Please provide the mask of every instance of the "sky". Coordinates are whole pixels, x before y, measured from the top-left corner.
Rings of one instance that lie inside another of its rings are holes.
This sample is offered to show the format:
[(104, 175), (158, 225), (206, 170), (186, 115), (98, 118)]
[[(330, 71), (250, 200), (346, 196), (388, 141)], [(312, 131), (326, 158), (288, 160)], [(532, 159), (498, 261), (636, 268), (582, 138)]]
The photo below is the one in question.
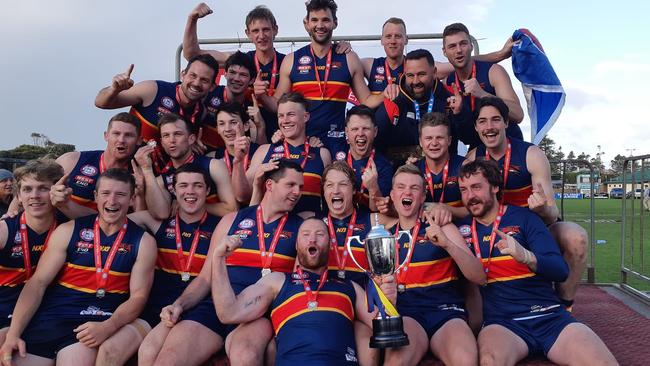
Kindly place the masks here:
[[(650, 10), (650, 1), (556, 1), (532, 2), (524, 1), (458, 0), (450, 2), (415, 0), (392, 2), (364, 0), (339, 0), (338, 25), (334, 36), (379, 34), (384, 21), (391, 16), (404, 18), (409, 33), (440, 33), (448, 23), (463, 22), (478, 40), (482, 53), (499, 49), (516, 28), (528, 28), (538, 37), (567, 93), (565, 108), (549, 135), (564, 152), (586, 153), (595, 156), (600, 144), (604, 162), (608, 162), (617, 154), (650, 154), (650, 117), (641, 111), (647, 100), (646, 94), (650, 84), (650, 27), (646, 18)], [(9, 149), (24, 143), (31, 143), (31, 132), (42, 133), (55, 142), (75, 144), (78, 150), (101, 149), (105, 146), (102, 135), (109, 118), (117, 112), (97, 109), (94, 105), (94, 98), (100, 89), (110, 84), (113, 75), (125, 71), (129, 64), (136, 64), (132, 77), (136, 82), (151, 79), (174, 80), (174, 54), (181, 41), (188, 14), (197, 3), (186, 1), (153, 0), (133, 1), (120, 0), (106, 1), (63, 0), (53, 1), (22, 0), (4, 3), (0, 18), (0, 64), (2, 87), (0, 91), (0, 149)], [(304, 0), (270, 0), (266, 2), (239, 0), (235, 2), (209, 1), (213, 14), (198, 21), (199, 38), (244, 38), (244, 20), (246, 13), (256, 5), (266, 4), (277, 16), (280, 37), (307, 36), (301, 23), (305, 15)], [(383, 51), (378, 42), (374, 45), (352, 44), (360, 56), (379, 57)], [(512, 73), (510, 60), (500, 63), (508, 70), (523, 107), (526, 108), (521, 86)], [(439, 49), (441, 43), (434, 41), (427, 44), (412, 41), (407, 47), (407, 51), (424, 46)], [(530, 140), (530, 124), (527, 116), (521, 125), (526, 139)], [(277, 46), (280, 51), (287, 53), (292, 49), (286, 44)], [(438, 61), (442, 54), (437, 50), (434, 55)]]

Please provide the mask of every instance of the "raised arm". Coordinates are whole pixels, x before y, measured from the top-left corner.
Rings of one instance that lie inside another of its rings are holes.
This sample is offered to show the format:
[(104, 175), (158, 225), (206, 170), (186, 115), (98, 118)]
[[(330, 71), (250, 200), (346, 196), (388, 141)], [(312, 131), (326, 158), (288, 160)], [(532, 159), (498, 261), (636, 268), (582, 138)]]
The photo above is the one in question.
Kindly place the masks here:
[(170, 216), (171, 208), (172, 198), (169, 192), (165, 189), (162, 177), (156, 177), (153, 171), (151, 155), (155, 149), (149, 145), (145, 145), (138, 149), (134, 157), (140, 168), (143, 176), (145, 189), (145, 199), (148, 211), (151, 213), (152, 217), (158, 220), (163, 220)]
[(290, 77), (291, 70), (293, 66), (294, 53), (290, 53), (284, 57), (280, 68), (279, 75), (280, 79), (274, 93), (272, 101), (263, 99), (263, 103), (267, 109), (272, 112), (277, 112), (277, 102), (282, 95), (291, 91), (292, 83)]
[(188, 60), (200, 54), (208, 54), (215, 58), (219, 63), (221, 65), (225, 64), (226, 60), (233, 53), (229, 52), (222, 52), (214, 50), (205, 50), (200, 48), (197, 35), (197, 20), (213, 13), (212, 9), (206, 3), (200, 3), (191, 11), (188, 17), (183, 37), (183, 55), (186, 60)]
[(233, 193), (233, 188), (231, 184), (231, 180), (224, 162), (217, 159), (212, 159), (210, 163), (210, 176), (218, 189), (219, 202), (207, 205), (207, 209), (211, 214), (222, 217), (237, 210), (237, 202)]
[(151, 104), (157, 93), (157, 85), (155, 81), (151, 80), (141, 82), (134, 85), (134, 81), (130, 78), (134, 67), (132, 63), (125, 72), (118, 74), (113, 77), (111, 85), (100, 90), (95, 100), (95, 104), (98, 108), (105, 109), (116, 109), (141, 104), (147, 106)]
[(352, 78), (352, 85), (351, 83), (352, 90), (360, 103), (374, 109), (383, 103), (384, 98), (383, 94), (371, 94), (365, 80), (363, 67), (361, 61), (355, 52), (351, 52), (346, 54), (348, 65)]
[[(497, 51), (492, 52), (485, 54), (480, 54), (473, 57), (475, 59), (481, 61), (493, 63), (498, 63), (510, 57), (511, 57), (513, 43), (512, 37), (509, 37), (501, 49)], [(435, 65), (437, 69), (437, 77), (441, 80), (445, 78), (450, 74), (454, 72), (454, 66), (447, 62), (436, 62)]]
[(73, 218), (89, 215), (96, 212), (90, 208), (79, 205), (72, 201), (70, 197), (72, 193), (72, 189), (66, 185), (69, 176), (78, 161), (80, 153), (75, 151), (66, 153), (57, 158), (56, 162), (64, 168), (64, 176), (50, 188), (50, 197), (52, 205), (61, 211), (66, 217)]
[(546, 156), (543, 151), (536, 146), (531, 146), (526, 153), (526, 163), (531, 176), (532, 193), (528, 200), (529, 209), (538, 214), (547, 225), (555, 223), (559, 217), (559, 211), (555, 202), (554, 193), (552, 186), (551, 178), (550, 165)]

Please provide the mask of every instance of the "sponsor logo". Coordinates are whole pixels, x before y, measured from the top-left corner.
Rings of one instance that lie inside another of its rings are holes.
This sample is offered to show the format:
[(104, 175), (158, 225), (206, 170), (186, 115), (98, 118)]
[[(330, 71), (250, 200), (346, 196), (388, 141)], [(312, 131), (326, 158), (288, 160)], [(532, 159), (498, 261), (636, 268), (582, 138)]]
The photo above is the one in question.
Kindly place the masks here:
[(80, 315), (102, 316), (110, 316), (113, 314), (110, 312), (104, 311), (99, 308), (95, 306), (89, 306), (84, 310), (80, 310)]
[(406, 117), (406, 118), (415, 119), (415, 113), (413, 112), (407, 112)]
[(354, 349), (350, 347), (347, 347), (347, 352), (345, 355), (346, 361), (349, 362), (358, 362), (356, 355), (356, 353)]
[(239, 223), (238, 227), (242, 229), (247, 229), (251, 228), (255, 225), (255, 221), (254, 220), (250, 218), (246, 218)]
[(14, 258), (22, 257), (23, 255), (22, 246), (20, 245), (16, 245), (11, 248), (11, 257)]
[(76, 245), (76, 252), (79, 253), (86, 253), (93, 247), (93, 243), (89, 243), (84, 241), (78, 241)]
[(98, 168), (92, 165), (84, 165), (80, 170), (80, 172), (84, 175), (89, 176), (93, 176), (97, 174), (98, 172)]
[(279, 239), (290, 239), (292, 237), (293, 233), (288, 231), (284, 231), (280, 234)]
[(307, 55), (305, 55), (301, 57), (298, 62), (301, 65), (306, 65), (311, 63), (312, 61), (311, 57)]
[(175, 238), (175, 228), (168, 228), (165, 230), (165, 234), (166, 238), (173, 239)]
[(209, 240), (211, 237), (212, 232), (199, 231), (199, 239), (202, 240)]
[(340, 151), (336, 153), (336, 160), (345, 160), (347, 155), (345, 152), (341, 151)]
[(353, 232), (359, 232), (365, 230), (365, 224), (355, 224), (354, 229), (353, 227)]
[(521, 231), (519, 226), (509, 226), (501, 228), (501, 231), (511, 236), (513, 236), (517, 234)]
[(333, 69), (339, 69), (343, 67), (341, 66), (343, 66), (341, 62), (332, 62), (331, 67)]
[(174, 100), (167, 96), (166, 96), (162, 98), (161, 103), (165, 108), (170, 109), (174, 108), (175, 104)]
[(82, 175), (76, 175), (74, 179), (74, 184), (80, 187), (87, 187), (90, 185), (94, 184), (95, 180), (92, 178)]
[(247, 238), (252, 235), (252, 230), (243, 229), (239, 230), (236, 230), (233, 234), (239, 236), (242, 240)]
[(342, 138), (345, 136), (345, 132), (343, 131), (328, 131), (327, 136), (331, 138)]
[(462, 236), (467, 237), (467, 236), (471, 236), (471, 227), (468, 225), (461, 225), (458, 229)]
[(221, 103), (221, 99), (217, 97), (213, 97), (210, 101), (210, 105), (216, 108), (217, 107), (219, 107)]
[[(132, 250), (132, 245), (130, 244), (120, 244), (117, 251), (118, 254), (127, 254), (131, 252)], [(103, 251), (103, 246), (102, 249)]]
[(80, 237), (85, 241), (92, 241), (94, 237), (94, 233), (92, 229), (87, 228), (83, 228), (80, 233)]

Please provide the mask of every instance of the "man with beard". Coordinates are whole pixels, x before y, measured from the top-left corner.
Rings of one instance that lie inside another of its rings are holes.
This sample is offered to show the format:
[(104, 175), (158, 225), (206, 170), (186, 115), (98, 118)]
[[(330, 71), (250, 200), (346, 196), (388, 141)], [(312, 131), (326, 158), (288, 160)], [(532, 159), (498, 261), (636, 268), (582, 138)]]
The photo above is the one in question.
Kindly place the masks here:
[(218, 72), (219, 65), (213, 57), (208, 55), (198, 55), (188, 61), (186, 68), (181, 72), (181, 81), (175, 83), (157, 80), (147, 80), (135, 84), (131, 77), (134, 67), (132, 63), (125, 73), (118, 74), (113, 77), (111, 85), (100, 90), (95, 100), (95, 104), (98, 108), (107, 109), (116, 109), (131, 106), (130, 113), (136, 116), (142, 124), (141, 136), (145, 142), (152, 140), (159, 140), (159, 130), (158, 121), (163, 114), (175, 113), (195, 126), (200, 126), (204, 113), (202, 101), (205, 97), (215, 86), (215, 78)]
[[(400, 230), (409, 230), (413, 241), (399, 240), (399, 262), (404, 264), (403, 268), (395, 272), (395, 280), (392, 284), (397, 286), (397, 310), (404, 318), (404, 331), (409, 335), (410, 345), (400, 348), (386, 349), (386, 365), (416, 365), (424, 355), (429, 350), (446, 365), (477, 365), (478, 355), (475, 338), (466, 321), (467, 316), (465, 311), (461, 284), (459, 279), (461, 276), (474, 283), (485, 284), (485, 274), (482, 269), (480, 261), (470, 252), (458, 230), (453, 224), (438, 225), (430, 215), (426, 215), (426, 220), (422, 222), (422, 207), (426, 196), (424, 179), (416, 167), (410, 164), (399, 167), (393, 177), (393, 186), (390, 194), (399, 218), (387, 230), (397, 235)], [(412, 245), (412, 255), (407, 254)]]
[[(446, 26), (443, 32), (443, 53), (455, 70), (447, 76), (445, 83), (449, 91), (453, 92), (452, 86), (463, 93), (463, 107), (473, 113), (476, 109), (477, 99), (492, 96), (498, 97), (504, 101), (509, 109), (507, 134), (512, 137), (523, 140), (523, 135), (518, 125), (523, 119), (524, 115), (518, 98), (513, 88), (508, 74), (502, 66), (485, 60), (477, 60), (472, 55), (473, 47), (467, 27), (459, 22)], [(470, 121), (466, 120), (464, 125), (458, 129), (459, 139), (468, 145), (470, 149), (474, 148), (482, 142), (473, 129)]]
[(310, 146), (305, 131), (307, 122), (310, 118), (310, 114), (307, 110), (309, 104), (302, 95), (298, 93), (291, 92), (283, 95), (278, 102), (278, 118), (280, 129), (284, 137), (283, 141), (276, 143), (264, 145), (256, 150), (247, 173), (248, 179), (252, 183), (255, 175), (262, 164), (275, 160), (284, 158), (300, 164), (304, 172), (304, 186), (300, 200), (294, 209), (294, 213), (298, 214), (305, 218), (321, 212), (321, 177), (324, 167), (330, 164), (331, 160), (329, 152), (324, 148)]
[(442, 225), (451, 222), (452, 218), (458, 219), (467, 216), (468, 212), (462, 205), (458, 183), (458, 172), (465, 159), (461, 156), (449, 152), (452, 139), (450, 123), (446, 115), (436, 112), (424, 114), (419, 125), (419, 145), (422, 150), (424, 157), (415, 163), (425, 178), (427, 185), (426, 200), (425, 207), (432, 215), (436, 223)]
[(476, 107), (478, 111), (475, 128), (483, 144), (468, 153), (467, 157), (469, 161), (483, 159), (496, 161), (503, 174), (503, 190), (502, 203), (514, 206), (527, 207), (540, 216), (549, 229), (569, 265), (569, 275), (566, 281), (556, 284), (556, 290), (561, 301), (570, 309), (580, 280), (586, 264), (587, 233), (582, 227), (572, 222), (560, 221), (559, 212), (555, 202), (551, 180), (550, 165), (543, 151), (533, 144), (517, 139), (507, 137), (506, 130), (508, 123), (508, 108), (504, 101), (496, 97), (480, 98)]
[(13, 200), (13, 188), (14, 178), (12, 173), (8, 170), (4, 169), (0, 169), (0, 216), (4, 215), (8, 210), (12, 200)]
[(386, 99), (377, 111), (376, 117), (379, 130), (379, 135), (376, 145), (384, 147), (389, 158), (394, 164), (403, 162), (416, 151), (418, 140), (418, 125), (423, 114), (434, 112), (446, 113), (448, 103), (451, 110), (452, 134), (451, 153), (457, 153), (457, 139), (454, 126), (461, 123), (463, 119), (471, 119), (470, 113), (462, 111), (462, 98), (458, 95), (450, 95), (436, 77), (436, 70), (433, 57), (428, 50), (420, 49), (409, 52), (406, 56), (404, 76), (400, 84), (400, 92), (393, 101)]
[(360, 105), (351, 108), (346, 115), (346, 125), (345, 129), (348, 151), (340, 151), (336, 153), (336, 160), (344, 160), (355, 171), (355, 203), (376, 211), (373, 200), (369, 199), (373, 196), (387, 196), (390, 190), (390, 182), (393, 172), (393, 167), (383, 154), (375, 149), (374, 142), (377, 135), (377, 130), (374, 111), (366, 106)]
[[(129, 172), (119, 169), (108, 169), (99, 176), (95, 193), (98, 213), (59, 225), (53, 233), (34, 273), (21, 292), (13, 313), (10, 327), (0, 351), (3, 366), (10, 366), (14, 360), (17, 364), (42, 365), (66, 364), (71, 365), (116, 365), (115, 355), (135, 352), (136, 346), (144, 336), (147, 326), (137, 319), (146, 302), (152, 282), (156, 253), (155, 240), (141, 228), (127, 218), (127, 213), (135, 196), (135, 181)], [(20, 354), (13, 358), (14, 351)]]
[(0, 343), (4, 343), (4, 337), (9, 326), (16, 301), (24, 284), (31, 276), (43, 251), (46, 247), (50, 237), (59, 222), (55, 209), (51, 204), (49, 193), (52, 186), (63, 177), (63, 169), (55, 161), (49, 160), (31, 160), (15, 171), (17, 200), (22, 204), (24, 211), (19, 215), (0, 221)]
[(211, 178), (208, 184), (210, 188), (210, 195), (207, 200), (207, 208), (210, 213), (220, 217), (236, 210), (237, 206), (225, 164), (219, 160), (196, 154), (190, 148), (196, 141), (196, 135), (191, 124), (179, 116), (170, 113), (163, 116), (158, 123), (160, 128), (162, 149), (169, 157), (169, 161), (165, 166), (157, 168), (158, 177), (154, 173), (154, 166), (150, 155), (159, 148), (148, 144), (140, 148), (135, 155), (137, 165), (134, 169), (143, 178), (145, 187), (145, 197), (148, 211), (157, 219), (163, 220), (170, 216), (172, 208), (172, 201), (176, 198), (173, 187), (173, 179), (175, 170), (182, 165), (189, 163), (194, 163), (200, 166)]
[(271, 273), (241, 291), (234, 291), (229, 281), (232, 277), (228, 270), (229, 255), (237, 250), (243, 243), (235, 236), (224, 236), (215, 240), (216, 248), (212, 254), (212, 291), (216, 310), (221, 322), (232, 324), (254, 321), (261, 318), (269, 311), (277, 345), (275, 364), (279, 366), (309, 363), (329, 365), (357, 364), (353, 321), (357, 319), (370, 326), (373, 314), (368, 313), (363, 289), (354, 282), (330, 277), (327, 268), (329, 248), (329, 238), (327, 226), (320, 219), (310, 218), (301, 224), (297, 234), (296, 246), (298, 254), (296, 270), (285, 273)]
[(554, 363), (566, 365), (617, 365), (616, 361), (605, 345), (591, 329), (575, 320), (563, 307), (553, 288), (553, 282), (560, 282), (567, 278), (568, 269), (553, 239), (539, 216), (524, 208), (505, 204), (500, 200), (502, 179), (498, 166), (493, 161), (477, 160), (463, 166), (459, 174), (462, 200), (471, 215), (459, 221), (461, 233), (483, 263), (488, 283), (480, 288), (483, 299), (484, 323), (478, 338), (481, 365), (513, 365), (527, 356), (543, 354)]
[(382, 95), (372, 95), (365, 83), (362, 64), (356, 53), (338, 54), (333, 52), (332, 37), (333, 31), (339, 24), (336, 16), (337, 6), (333, 0), (311, 0), (306, 3), (307, 15), (303, 21), (305, 29), (309, 33), (311, 40), (310, 44), (286, 56), (280, 69), (280, 81), (273, 99), (262, 95), (264, 104), (273, 111), (277, 106), (277, 100), (284, 94), (290, 91), (301, 93), (309, 100), (308, 110), (311, 115), (311, 120), (307, 127), (307, 135), (318, 137), (331, 153), (342, 150), (344, 144), (344, 123), (347, 100), (351, 89), (361, 104), (375, 108), (383, 102)]
[(130, 169), (130, 163), (140, 139), (141, 125), (137, 118), (125, 112), (121, 112), (111, 118), (104, 136), (107, 146), (105, 150), (89, 151), (77, 151), (65, 153), (56, 159), (57, 163), (63, 167), (67, 181), (59, 182), (51, 187), (52, 202), (59, 210), (69, 218), (76, 218), (94, 213), (96, 213), (97, 208), (94, 197), (94, 193), (99, 175), (108, 169), (118, 168), (123, 169)]
[[(303, 181), (300, 165), (281, 159), (277, 169), (265, 174), (266, 191), (260, 204), (251, 206), (223, 217), (213, 234), (207, 258), (211, 258), (222, 240), (236, 236), (243, 245), (226, 260), (227, 270), (231, 283), (237, 293), (261, 278), (271, 276), (275, 272), (291, 273), (295, 262), (297, 231), (302, 219), (290, 213), (298, 201)], [(271, 325), (267, 319), (252, 319), (237, 326), (228, 326), (218, 320), (212, 300), (209, 296), (212, 270), (210, 261), (206, 261), (199, 275), (173, 303), (162, 310), (161, 317), (163, 324), (170, 328), (164, 342), (154, 339), (140, 349), (140, 355), (149, 361), (145, 364), (166, 365), (180, 364), (187, 365), (199, 365), (224, 346), (232, 364), (262, 364), (265, 349), (272, 336)], [(222, 296), (222, 292), (216, 292), (215, 298)]]

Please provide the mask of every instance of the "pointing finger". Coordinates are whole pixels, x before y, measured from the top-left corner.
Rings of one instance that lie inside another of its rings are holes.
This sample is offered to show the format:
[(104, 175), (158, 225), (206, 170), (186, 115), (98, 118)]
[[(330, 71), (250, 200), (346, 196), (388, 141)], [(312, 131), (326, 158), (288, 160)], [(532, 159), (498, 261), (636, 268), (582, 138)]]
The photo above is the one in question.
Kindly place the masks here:
[(495, 230), (495, 231), (499, 236), (502, 239), (507, 240), (509, 237), (510, 236), (504, 233), (498, 229)]
[(65, 183), (68, 179), (70, 174), (70, 172), (69, 172), (65, 174), (54, 184), (57, 185), (65, 185)]
[(134, 68), (134, 64), (130, 64), (130, 65), (127, 70), (126, 75), (127, 73), (127, 77), (129, 77), (129, 79)]

